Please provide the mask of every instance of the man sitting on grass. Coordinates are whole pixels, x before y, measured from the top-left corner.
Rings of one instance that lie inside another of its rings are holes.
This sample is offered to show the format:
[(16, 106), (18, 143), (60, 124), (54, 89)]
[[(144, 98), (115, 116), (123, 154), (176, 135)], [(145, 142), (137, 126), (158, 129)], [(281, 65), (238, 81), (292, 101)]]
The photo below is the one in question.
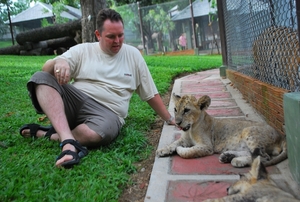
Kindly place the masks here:
[[(86, 147), (96, 147), (109, 144), (116, 138), (125, 122), (124, 119), (127, 116), (130, 99), (134, 91), (155, 110), (155, 112), (170, 124), (175, 124), (173, 118), (167, 110), (163, 103), (151, 76), (147, 66), (140, 52), (135, 48), (129, 45), (123, 44), (124, 36), (124, 27), (123, 20), (119, 13), (111, 9), (102, 9), (97, 16), (97, 28), (95, 34), (99, 42), (91, 43), (85, 43), (74, 46), (62, 55), (47, 61), (40, 72), (36, 72), (28, 82), (27, 87), (33, 104), (37, 112), (46, 114), (52, 125), (51, 127), (46, 127), (35, 124), (26, 124), (20, 128), (20, 134), (24, 137), (46, 137), (52, 140), (61, 141), (62, 153), (57, 157), (56, 166), (71, 167), (79, 162), (82, 157), (86, 156), (88, 152)], [(68, 83), (72, 80), (72, 84)]]

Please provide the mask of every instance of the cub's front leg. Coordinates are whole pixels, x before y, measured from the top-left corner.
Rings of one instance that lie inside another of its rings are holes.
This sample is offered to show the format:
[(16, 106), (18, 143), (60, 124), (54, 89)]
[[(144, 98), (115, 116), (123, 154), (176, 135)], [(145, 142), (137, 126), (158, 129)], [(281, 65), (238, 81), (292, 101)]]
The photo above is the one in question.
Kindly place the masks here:
[(191, 147), (186, 147), (178, 146), (176, 149), (177, 153), (180, 157), (188, 159), (189, 158), (195, 158), (207, 156), (212, 155), (214, 152), (213, 147), (212, 145), (198, 144)]
[(156, 155), (159, 157), (160, 157), (168, 156), (172, 154), (177, 150), (175, 149), (179, 146), (181, 146), (185, 147), (190, 146), (189, 140), (183, 137), (181, 137), (181, 138), (175, 141), (169, 145), (161, 149), (159, 149), (156, 151)]

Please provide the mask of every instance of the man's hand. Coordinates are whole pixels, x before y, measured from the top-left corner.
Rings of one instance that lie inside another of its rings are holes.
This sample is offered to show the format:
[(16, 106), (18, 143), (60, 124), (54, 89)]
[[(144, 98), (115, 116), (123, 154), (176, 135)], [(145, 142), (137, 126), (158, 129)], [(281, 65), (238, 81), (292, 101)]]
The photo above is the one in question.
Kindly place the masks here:
[(170, 116), (170, 119), (166, 120), (166, 123), (169, 125), (176, 125), (175, 120), (176, 119), (172, 116)]
[(53, 75), (57, 78), (58, 83), (62, 85), (68, 83), (70, 80), (70, 67), (67, 61), (66, 61), (62, 59), (51, 59), (47, 61), (46, 62), (43, 67), (42, 70), (47, 72)]
[(57, 79), (58, 83), (62, 85), (65, 84), (67, 84), (70, 80), (70, 67), (66, 60), (60, 59), (56, 59), (58, 60), (55, 60), (53, 71), (54, 75)]

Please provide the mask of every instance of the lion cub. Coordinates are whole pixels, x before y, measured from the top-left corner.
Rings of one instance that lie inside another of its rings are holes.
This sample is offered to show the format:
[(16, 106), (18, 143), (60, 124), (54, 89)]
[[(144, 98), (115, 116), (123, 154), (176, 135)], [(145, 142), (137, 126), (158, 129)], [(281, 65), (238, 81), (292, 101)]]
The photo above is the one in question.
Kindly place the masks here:
[(268, 166), (276, 164), (287, 158), (287, 154), (286, 141), (284, 136), (277, 133), (275, 129), (268, 125), (261, 123), (251, 121), (225, 118), (215, 118), (211, 116), (205, 111), (211, 103), (210, 97), (206, 95), (198, 99), (191, 95), (185, 95), (181, 97), (177, 95), (173, 94), (173, 98), (175, 101), (175, 121), (178, 127), (184, 131), (180, 139), (165, 147), (156, 151), (157, 156), (161, 157), (169, 155), (175, 152), (183, 158), (193, 158), (211, 155), (215, 153), (220, 153), (219, 161), (223, 163), (230, 163), (235, 167), (241, 167), (250, 166), (252, 161), (251, 154), (256, 148), (260, 148), (260, 156), (262, 156), (265, 166)]
[[(209, 199), (204, 202), (223, 202), (227, 201), (234, 202), (255, 201), (260, 202), (295, 202), (300, 200), (295, 199), (293, 195), (284, 191), (277, 187), (275, 183), (269, 178), (267, 171), (264, 165), (262, 164), (260, 156), (257, 156), (253, 161), (251, 169), (248, 173), (240, 175), (240, 179), (232, 185), (227, 189), (228, 196), (222, 198), (216, 199)], [(253, 152), (256, 153), (259, 149)]]

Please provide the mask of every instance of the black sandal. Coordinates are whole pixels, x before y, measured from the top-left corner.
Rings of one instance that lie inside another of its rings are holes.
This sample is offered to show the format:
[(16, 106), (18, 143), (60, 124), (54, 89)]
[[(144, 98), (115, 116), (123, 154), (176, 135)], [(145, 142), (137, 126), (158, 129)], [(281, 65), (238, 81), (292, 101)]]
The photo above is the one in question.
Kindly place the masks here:
[(61, 153), (57, 158), (57, 160), (61, 159), (63, 156), (68, 155), (72, 155), (73, 157), (73, 159), (69, 161), (65, 162), (64, 162), (60, 165), (63, 166), (65, 168), (71, 168), (75, 165), (79, 164), (81, 158), (85, 157), (88, 153), (88, 152), (87, 148), (82, 146), (78, 141), (71, 139), (67, 139), (60, 143), (60, 145), (61, 149), (64, 145), (69, 144), (73, 145), (78, 151), (79, 152), (75, 152), (70, 150), (66, 150)]
[(45, 138), (49, 140), (50, 140), (51, 136), (55, 133), (56, 133), (56, 129), (55, 131), (54, 127), (52, 127), (45, 133), (44, 138)]
[[(42, 130), (46, 132), (46, 134), (49, 133), (47, 136), (48, 137), (52, 137), (50, 136), (54, 133), (56, 133), (53, 127), (51, 126), (42, 126), (38, 124), (32, 123), (30, 124), (26, 124), (22, 126), (19, 130), (20, 135), (23, 137), (24, 137), (22, 133), (23, 130), (28, 129), (30, 130), (30, 137), (37, 138), (36, 134), (38, 130)], [(52, 133), (50, 134), (49, 132), (51, 131)]]

